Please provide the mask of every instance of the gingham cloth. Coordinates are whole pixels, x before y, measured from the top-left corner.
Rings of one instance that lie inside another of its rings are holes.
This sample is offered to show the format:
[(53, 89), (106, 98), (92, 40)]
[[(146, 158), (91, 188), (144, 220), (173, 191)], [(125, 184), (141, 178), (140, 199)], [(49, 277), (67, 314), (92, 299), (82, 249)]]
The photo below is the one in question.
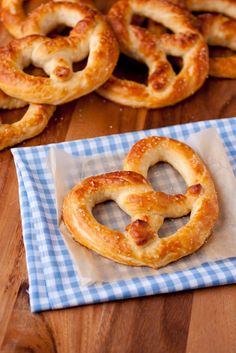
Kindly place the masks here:
[(31, 309), (34, 312), (50, 309), (54, 309), (99, 302), (151, 295), (155, 294), (179, 291), (189, 289), (228, 284), (236, 282), (236, 257), (204, 264), (200, 266), (183, 271), (139, 278), (109, 283), (91, 285), (86, 287), (81, 287), (71, 259), (58, 228), (55, 204), (55, 193), (51, 175), (46, 165), (50, 147), (55, 147), (77, 156), (90, 156), (95, 154), (114, 153), (126, 153), (134, 142), (148, 135), (162, 135), (183, 140), (193, 133), (209, 127), (215, 127), (222, 139), (235, 175), (236, 173), (236, 118), (216, 120), (179, 125), (158, 129), (94, 138), (43, 146), (12, 149), (16, 167), (19, 185), (19, 192), (24, 242), (26, 250), (26, 257), (29, 279), (29, 290)]

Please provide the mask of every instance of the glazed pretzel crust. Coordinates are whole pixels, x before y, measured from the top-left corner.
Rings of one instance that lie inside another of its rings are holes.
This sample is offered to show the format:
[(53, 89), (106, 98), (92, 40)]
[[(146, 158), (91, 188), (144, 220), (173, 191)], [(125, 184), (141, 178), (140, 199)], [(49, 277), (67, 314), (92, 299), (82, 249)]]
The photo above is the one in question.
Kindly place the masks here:
[[(62, 24), (73, 27), (68, 37), (63, 37), (49, 38), (38, 35), (34, 35), (15, 40), (10, 43), (8, 47), (4, 47), (0, 49), (0, 59), (2, 64), (0, 68), (0, 86), (2, 90), (11, 96), (33, 103), (42, 104), (61, 104), (70, 101), (88, 93), (95, 89), (106, 81), (110, 76), (118, 58), (118, 47), (114, 36), (109, 26), (101, 14), (94, 8), (81, 3), (59, 2), (51, 2), (37, 9), (32, 14), (30, 19), (34, 18), (33, 22), (37, 28), (40, 28), (40, 33), (48, 33), (56, 26)], [(32, 64), (37, 67), (43, 68), (49, 77), (35, 77), (27, 74), (22, 70), (30, 64)], [(88, 56), (87, 66), (82, 71), (74, 72), (71, 64), (84, 59)], [(31, 21), (27, 21), (27, 31), (33, 32)], [(49, 12), (53, 10), (53, 15)]]
[[(108, 15), (108, 19), (112, 26), (115, 32), (120, 45), (121, 52), (137, 60), (147, 64), (149, 72), (147, 85), (125, 80), (112, 76), (103, 86), (99, 88), (98, 93), (107, 98), (118, 103), (135, 107), (139, 107), (156, 108), (174, 104), (193, 94), (203, 83), (208, 73), (208, 52), (207, 47), (202, 37), (192, 24), (190, 19), (183, 10), (169, 2), (161, 0), (121, 0), (113, 5)], [(163, 25), (172, 30), (174, 34), (165, 33), (160, 35), (156, 35), (149, 30), (132, 24), (132, 19), (133, 15), (137, 15), (144, 16)], [(176, 74), (173, 69), (167, 58), (168, 55), (183, 57), (183, 66), (181, 72)]]
[[(196, 12), (207, 12), (197, 16), (198, 26), (208, 44), (214, 46), (220, 46), (235, 51), (236, 49), (236, 2), (233, 0), (213, 0), (215, 1), (207, 0), (171, 0), (181, 6), (185, 6), (189, 11)], [(216, 55), (210, 57), (209, 74), (212, 76), (226, 78), (236, 78), (236, 56), (234, 53), (224, 56), (218, 56), (216, 52)]]
[[(106, 257), (120, 263), (135, 266), (147, 266), (155, 268), (161, 267), (193, 252), (203, 245), (210, 234), (218, 216), (218, 206), (217, 197), (213, 182), (207, 169), (197, 154), (189, 147), (181, 142), (163, 137), (150, 137), (136, 143), (127, 156), (124, 167), (127, 171), (114, 172), (88, 178), (72, 189), (64, 199), (63, 210), (63, 220), (76, 241)], [(160, 161), (164, 161), (169, 163), (180, 172), (187, 184), (187, 191), (185, 195), (169, 195), (162, 192), (155, 192), (146, 178), (148, 168)], [(126, 228), (126, 232), (114, 231), (98, 223), (92, 214), (92, 210), (95, 205), (107, 200), (114, 200), (124, 212), (130, 215), (132, 222)], [(187, 214), (191, 212), (189, 223), (178, 229), (176, 233), (164, 238), (158, 238), (158, 231), (166, 217), (176, 218)]]

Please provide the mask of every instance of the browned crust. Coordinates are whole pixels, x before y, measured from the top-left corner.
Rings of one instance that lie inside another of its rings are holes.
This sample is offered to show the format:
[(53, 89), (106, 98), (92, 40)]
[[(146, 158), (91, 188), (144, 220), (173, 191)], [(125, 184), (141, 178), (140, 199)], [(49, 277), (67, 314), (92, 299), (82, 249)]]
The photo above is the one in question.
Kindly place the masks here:
[(209, 72), (211, 76), (222, 78), (228, 78), (235, 79), (236, 77), (236, 54), (230, 57), (226, 57), (210, 58), (210, 70)]
[(132, 237), (134, 241), (137, 246), (141, 246), (145, 245), (151, 240), (155, 239), (156, 237), (156, 233), (146, 221), (140, 220), (138, 219), (126, 227), (126, 231), (128, 232), (128, 235)]

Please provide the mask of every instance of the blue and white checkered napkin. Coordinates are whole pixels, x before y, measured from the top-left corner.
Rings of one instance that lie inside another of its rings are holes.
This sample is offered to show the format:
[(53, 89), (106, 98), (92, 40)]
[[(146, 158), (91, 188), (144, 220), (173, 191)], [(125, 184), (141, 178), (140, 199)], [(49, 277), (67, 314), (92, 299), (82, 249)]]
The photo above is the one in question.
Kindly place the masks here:
[(73, 263), (58, 227), (54, 183), (51, 175), (47, 167), (48, 153), (53, 146), (76, 156), (91, 156), (95, 154), (116, 153), (126, 153), (134, 142), (148, 135), (163, 135), (182, 140), (186, 140), (191, 134), (210, 127), (215, 127), (223, 141), (235, 175), (236, 172), (236, 118), (208, 121), (131, 133), (116, 135), (30, 148), (17, 148), (12, 150), (15, 160), (19, 184), (19, 191), (24, 241), (25, 245), (30, 288), (29, 289), (31, 308), (33, 312), (50, 309), (60, 308), (91, 303), (177, 291), (188, 289), (227, 284), (236, 282), (236, 256), (218, 261), (212, 261), (193, 268), (175, 272), (152, 275), (106, 283), (95, 284), (88, 286), (81, 286)]

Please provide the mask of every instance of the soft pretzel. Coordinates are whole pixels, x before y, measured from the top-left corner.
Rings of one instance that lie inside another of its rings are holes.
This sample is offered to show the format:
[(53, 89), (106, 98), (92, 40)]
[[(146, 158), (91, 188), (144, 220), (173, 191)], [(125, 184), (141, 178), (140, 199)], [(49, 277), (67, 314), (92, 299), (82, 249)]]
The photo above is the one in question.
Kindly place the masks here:
[[(26, 112), (22, 118), (18, 121), (14, 123), (10, 124), (4, 124), (0, 123), (0, 150), (14, 145), (36, 136), (42, 132), (46, 127), (48, 122), (56, 108), (54, 106), (44, 105), (38, 105), (30, 104)], [(27, 105), (28, 103), (24, 101), (8, 96), (4, 92), (0, 90), (0, 108), (5, 109), (12, 109), (21, 108)], [(19, 9), (19, 4), (13, 1), (5, 1), (5, 4), (8, 4), (9, 8), (13, 13)], [(10, 23), (10, 28), (14, 29), (14, 23)], [(2, 20), (5, 15), (4, 10), (2, 10)], [(4, 6), (3, 2), (1, 6)], [(30, 30), (29, 26), (27, 30)]]
[[(25, 140), (33, 137), (37, 135), (43, 131), (53, 113), (56, 108), (54, 106), (42, 105), (35, 105), (31, 104), (22, 118), (22, 119), (12, 124), (4, 124), (0, 123), (0, 150), (1, 150), (7, 147), (12, 146)], [(0, 109), (14, 109), (21, 108), (27, 105), (27, 103), (21, 100), (16, 99), (9, 96), (0, 90)]]
[[(39, 23), (35, 20), (34, 24), (47, 32), (57, 25), (62, 24), (73, 27), (68, 37), (63, 37), (49, 38), (38, 35), (34, 35), (14, 40), (6, 47), (0, 48), (0, 88), (9, 95), (26, 101), (31, 103), (44, 104), (61, 104), (70, 101), (88, 93), (97, 88), (109, 78), (112, 72), (118, 58), (118, 47), (114, 36), (109, 26), (103, 17), (95, 8), (81, 3), (59, 2), (51, 2), (42, 7), (38, 8), (32, 15), (36, 13)], [(49, 77), (36, 77), (29, 75), (22, 70), (30, 64), (32, 64), (37, 67), (43, 68)], [(73, 72), (73, 63), (85, 59), (88, 55), (87, 65), (81, 71)], [(44, 12), (47, 5), (54, 13)], [(32, 26), (29, 31), (32, 33)], [(40, 12), (41, 17), (37, 16)]]
[[(27, 139), (35, 136), (41, 132), (46, 126), (48, 121), (52, 114), (55, 109), (53, 106), (43, 106), (31, 105), (26, 112), (21, 120), (15, 123), (11, 124), (4, 124), (0, 123), (0, 150), (1, 150), (7, 147), (12, 146), (23, 141)], [(10, 97), (0, 90), (0, 109), (14, 109), (21, 108), (27, 105), (27, 103), (23, 101)]]
[(233, 0), (213, 0), (215, 1), (207, 0), (171, 0), (178, 4), (185, 7), (194, 14), (201, 11), (201, 15), (196, 15), (198, 23), (198, 27), (202, 33), (205, 39), (210, 46), (219, 46), (232, 51), (231, 53), (218, 51), (217, 50), (212, 52), (214, 55), (210, 57), (209, 74), (212, 76), (226, 78), (236, 78), (236, 54), (234, 53), (236, 50), (236, 2)]
[[(23, 0), (2, 0), (1, 7), (2, 9), (1, 18), (4, 25), (12, 36), (16, 38), (20, 38), (28, 35), (37, 34), (45, 35), (58, 26), (60, 23), (66, 25), (67, 23), (71, 24), (71, 20), (65, 17), (65, 13), (52, 13), (55, 11), (55, 7), (57, 7), (56, 2), (63, 2), (63, 0), (54, 0), (47, 3), (42, 4), (27, 15), (24, 11), (23, 6)], [(88, 5), (93, 6), (93, 2), (89, 0), (67, 0), (67, 3), (76, 3), (81, 2)]]
[(7, 95), (2, 91), (0, 89), (0, 109), (12, 109), (21, 108), (27, 105), (27, 103), (21, 100), (16, 99)]
[[(126, 105), (130, 105), (134, 107), (139, 107), (156, 108), (174, 104), (193, 94), (203, 83), (208, 73), (208, 53), (207, 46), (202, 37), (192, 24), (191, 20), (181, 8), (173, 4), (163, 0), (120, 0), (114, 4), (108, 14), (108, 18), (114, 30), (120, 45), (121, 52), (137, 60), (147, 64), (149, 72), (147, 85), (142, 84), (127, 80), (123, 80), (113, 76), (101, 87), (99, 88), (98, 93), (111, 100)], [(165, 26), (173, 31), (173, 34), (167, 33), (156, 35), (150, 30), (132, 24), (132, 19), (134, 15), (144, 16)], [(180, 72), (176, 74), (167, 58), (168, 55), (182, 57), (183, 59), (183, 66)]]
[[(135, 266), (147, 266), (155, 268), (161, 267), (182, 257), (192, 253), (202, 246), (210, 234), (218, 216), (218, 206), (217, 197), (213, 182), (206, 167), (200, 158), (190, 147), (178, 141), (163, 137), (149, 137), (138, 142), (133, 146), (126, 159), (124, 167), (127, 171), (114, 172), (87, 178), (80, 184), (75, 186), (64, 199), (63, 210), (63, 220), (72, 234), (73, 238), (81, 244), (108, 258), (120, 263)], [(185, 195), (169, 195), (162, 192), (155, 192), (146, 178), (149, 167), (160, 161), (164, 161), (169, 163), (180, 172), (187, 184), (187, 191)], [(132, 222), (126, 228), (126, 232), (114, 231), (98, 223), (92, 214), (92, 210), (95, 205), (108, 200), (114, 200), (124, 212), (130, 215)], [(165, 218), (175, 218), (191, 213), (189, 222), (181, 228), (174, 234), (164, 238), (159, 238), (157, 233)]]
[(25, 140), (36, 136), (42, 132), (47, 125), (49, 120), (56, 108), (56, 107), (48, 105), (39, 105), (31, 104), (24, 115), (22, 119), (12, 124), (0, 124), (0, 150), (1, 150), (7, 147), (12, 146)]

